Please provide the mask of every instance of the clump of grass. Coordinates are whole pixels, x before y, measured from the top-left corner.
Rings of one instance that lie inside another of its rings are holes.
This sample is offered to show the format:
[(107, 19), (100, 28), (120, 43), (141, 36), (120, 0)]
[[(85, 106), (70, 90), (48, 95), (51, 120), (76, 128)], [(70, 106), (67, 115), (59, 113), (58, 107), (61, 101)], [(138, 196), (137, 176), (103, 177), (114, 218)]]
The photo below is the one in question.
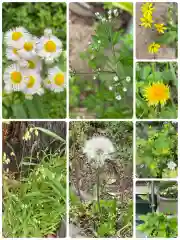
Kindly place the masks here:
[(35, 167), (31, 172), (28, 177), (22, 179), (18, 187), (14, 188), (9, 188), (7, 184), (6, 180), (4, 180), (4, 192), (5, 194), (3, 202), (4, 213), (3, 216), (3, 232), (5, 237), (17, 237), (21, 238), (24, 237), (28, 238), (35, 237), (45, 237), (46, 235), (53, 234), (56, 232), (66, 212), (66, 164), (65, 157), (61, 157), (55, 154), (50, 154), (43, 157), (40, 164)]

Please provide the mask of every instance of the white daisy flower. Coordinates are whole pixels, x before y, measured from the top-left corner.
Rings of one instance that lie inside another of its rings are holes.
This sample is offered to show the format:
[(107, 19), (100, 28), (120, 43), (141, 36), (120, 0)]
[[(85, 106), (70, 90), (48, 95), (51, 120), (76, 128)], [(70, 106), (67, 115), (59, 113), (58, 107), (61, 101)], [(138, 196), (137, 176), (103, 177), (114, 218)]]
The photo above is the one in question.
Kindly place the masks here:
[(23, 27), (17, 27), (13, 29), (12, 29), (7, 32), (6, 32), (4, 37), (7, 45), (18, 49), (22, 47), (24, 43), (24, 40), (27, 40), (31, 38), (31, 36), (29, 32)]
[(24, 72), (24, 76), (26, 83), (26, 88), (22, 91), (27, 95), (32, 95), (36, 94), (39, 89), (40, 87), (41, 89), (41, 78), (40, 74), (39, 74), (35, 71), (30, 71), (32, 70)]
[(171, 161), (167, 164), (168, 168), (168, 169), (172, 170), (176, 170), (174, 169), (178, 166), (177, 165), (175, 162)]
[(48, 72), (48, 79), (49, 79), (51, 83), (51, 88), (50, 86), (51, 90), (52, 90), (56, 92), (62, 92), (66, 86), (65, 81), (65, 73), (63, 72), (56, 66), (57, 67), (50, 68)]
[(112, 91), (113, 89), (113, 87), (111, 86), (109, 86), (109, 91)]
[(18, 49), (11, 47), (7, 47), (6, 50), (6, 56), (8, 60), (15, 61), (19, 61), (20, 59), (20, 57), (18, 53)]
[(40, 72), (42, 69), (42, 62), (40, 58), (36, 56), (36, 57), (33, 58), (29, 60), (21, 60), (19, 63), (19, 65), (23, 68), (28, 68), (30, 70), (37, 71), (35, 72)]
[(86, 155), (88, 159), (89, 163), (96, 167), (96, 168), (101, 167), (105, 164), (105, 160), (113, 158), (112, 157), (112, 153), (116, 152), (112, 143), (108, 138), (101, 136), (98, 137), (93, 137), (89, 140), (86, 141), (83, 151)]
[(29, 60), (33, 58), (37, 55), (36, 50), (36, 45), (38, 41), (38, 38), (34, 37), (30, 40), (25, 40), (23, 46), (19, 51), (18, 49), (18, 53), (23, 59), (28, 60)]
[(45, 59), (45, 61), (51, 61), (51, 62), (55, 59), (61, 55), (62, 51), (62, 42), (55, 36), (52, 35), (48, 37), (46, 36), (41, 37), (37, 45), (37, 53), (40, 57)]
[(7, 86), (4, 88), (9, 90), (7, 91), (21, 91), (25, 88), (26, 84), (25, 85), (24, 77), (19, 65), (15, 64), (13, 64), (8, 67), (8, 68), (5, 69), (3, 80), (4, 79), (5, 86)]

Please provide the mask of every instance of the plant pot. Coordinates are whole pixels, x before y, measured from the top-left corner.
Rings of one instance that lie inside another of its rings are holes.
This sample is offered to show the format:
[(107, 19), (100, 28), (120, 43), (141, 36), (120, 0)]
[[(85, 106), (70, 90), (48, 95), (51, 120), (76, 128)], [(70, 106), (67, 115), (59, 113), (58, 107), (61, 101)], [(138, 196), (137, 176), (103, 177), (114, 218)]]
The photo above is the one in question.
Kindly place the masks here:
[(177, 199), (169, 198), (161, 197), (159, 194), (158, 197), (158, 211), (163, 213), (172, 214), (177, 214), (178, 206), (178, 201)]

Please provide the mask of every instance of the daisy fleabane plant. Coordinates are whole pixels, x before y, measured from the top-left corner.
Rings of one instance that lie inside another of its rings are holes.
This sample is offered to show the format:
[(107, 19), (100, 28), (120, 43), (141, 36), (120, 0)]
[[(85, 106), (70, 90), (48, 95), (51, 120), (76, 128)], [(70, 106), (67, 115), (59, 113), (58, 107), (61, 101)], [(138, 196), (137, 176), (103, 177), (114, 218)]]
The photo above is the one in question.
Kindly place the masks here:
[(63, 49), (61, 40), (54, 36), (51, 29), (44, 29), (44, 36), (39, 38), (31, 34), (23, 27), (17, 27), (12, 29), (5, 33), (4, 38), (6, 46), (6, 55), (7, 59), (14, 62), (5, 69), (3, 78), (4, 82), (4, 91), (8, 94), (15, 92), (21, 92), (25, 94), (25, 98), (32, 99), (33, 95), (42, 95), (44, 92), (44, 88), (48, 89), (55, 92), (63, 92), (66, 86), (65, 81), (65, 73), (56, 65), (56, 61), (62, 53)]

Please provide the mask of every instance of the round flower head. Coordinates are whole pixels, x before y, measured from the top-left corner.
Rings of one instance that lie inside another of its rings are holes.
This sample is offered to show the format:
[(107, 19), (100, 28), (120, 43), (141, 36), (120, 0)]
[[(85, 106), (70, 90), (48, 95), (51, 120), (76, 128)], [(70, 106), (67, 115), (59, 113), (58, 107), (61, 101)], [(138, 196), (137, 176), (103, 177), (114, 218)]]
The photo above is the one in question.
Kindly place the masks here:
[(27, 30), (25, 28), (21, 27), (17, 27), (13, 29), (12, 29), (5, 33), (5, 38), (4, 36), (7, 45), (18, 49), (22, 47), (24, 43), (24, 40), (27, 40), (31, 38), (31, 36)]
[(36, 94), (41, 86), (41, 76), (35, 71), (28, 71), (24, 72), (24, 77), (26, 82), (26, 86), (23, 92), (28, 95), (32, 95)]
[(24, 59), (29, 60), (35, 57), (36, 55), (36, 44), (38, 40), (36, 37), (33, 37), (33, 38), (29, 40), (25, 40), (23, 46), (19, 51), (18, 49), (18, 54)]
[(110, 159), (111, 159), (112, 155), (112, 152), (113, 154), (115, 150), (113, 145), (111, 141), (108, 138), (101, 136), (97, 137), (93, 137), (89, 140), (86, 141), (83, 151), (87, 156), (89, 163), (96, 167), (96, 168), (101, 167), (105, 164), (105, 160)]
[(153, 105), (157, 106), (158, 104), (165, 105), (168, 100), (170, 97), (170, 91), (168, 86), (163, 83), (159, 82), (155, 83), (153, 83), (150, 85), (144, 88), (144, 96), (146, 100), (150, 106)]
[[(62, 42), (55, 36), (53, 36), (52, 34), (48, 36), (45, 36), (41, 37), (37, 45), (37, 54), (41, 57), (45, 59), (45, 61), (49, 61), (51, 62), (58, 57), (59, 57), (62, 52)], [(47, 35), (47, 33), (45, 34)]]
[(37, 71), (35, 72), (40, 72), (42, 68), (42, 62), (40, 58), (36, 56), (36, 57), (33, 58), (29, 60), (21, 60), (19, 63), (20, 66), (24, 68), (26, 68), (30, 70)]
[(24, 89), (25, 88), (25, 84), (24, 77), (19, 65), (15, 64), (11, 64), (8, 68), (7, 67), (4, 73), (4, 77), (5, 89), (8, 89), (9, 92), (14, 91), (20, 91)]
[(56, 92), (62, 92), (66, 86), (65, 83), (65, 75), (58, 67), (54, 67), (54, 68), (49, 69), (48, 73), (48, 78), (51, 83), (51, 90), (55, 91)]
[(18, 49), (11, 47), (7, 47), (6, 50), (6, 56), (8, 60), (15, 61), (19, 61), (20, 59), (20, 57), (18, 53)]

